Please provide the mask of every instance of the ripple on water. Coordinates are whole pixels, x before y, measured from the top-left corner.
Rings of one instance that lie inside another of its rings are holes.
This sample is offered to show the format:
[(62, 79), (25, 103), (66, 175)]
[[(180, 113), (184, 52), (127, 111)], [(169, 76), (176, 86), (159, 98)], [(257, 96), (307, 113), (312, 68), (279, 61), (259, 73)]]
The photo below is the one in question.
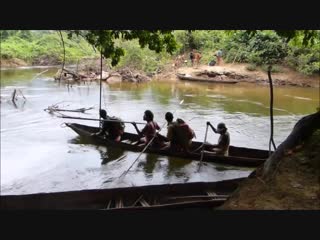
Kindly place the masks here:
[[(127, 152), (120, 152), (102, 147), (98, 147), (77, 138), (77, 134), (70, 129), (59, 127), (65, 121), (47, 113), (43, 109), (58, 102), (64, 102), (61, 106), (70, 109), (95, 106), (93, 110), (85, 114), (67, 114), (82, 117), (98, 117), (99, 101), (99, 84), (80, 85), (78, 89), (69, 89), (54, 82), (48, 82), (37, 79), (32, 81), (19, 80), (16, 87), (12, 84), (1, 89), (1, 96), (10, 98), (13, 89), (23, 89), (27, 94), (27, 102), (23, 109), (9, 104), (1, 105), (1, 180), (1, 188), (6, 193), (25, 193), (78, 190), (88, 188), (108, 188), (184, 182), (207, 181), (216, 181), (247, 176), (252, 170), (204, 163), (201, 171), (197, 173), (198, 162), (190, 161), (182, 161), (165, 157), (143, 154), (122, 181), (117, 180), (119, 176), (130, 167), (137, 157), (139, 153)], [(268, 143), (270, 128), (268, 105), (264, 106), (264, 102), (268, 103), (268, 89), (251, 87), (230, 86), (208, 89), (208, 85), (189, 84), (180, 86), (173, 83), (159, 83), (151, 85), (132, 85), (126, 84), (115, 87), (104, 85), (103, 92), (102, 105), (112, 115), (118, 116), (125, 120), (136, 121), (142, 121), (143, 112), (148, 109), (154, 112), (156, 121), (161, 124), (164, 122), (164, 112), (176, 110), (175, 116), (187, 120), (192, 128), (196, 131), (197, 141), (203, 141), (206, 127), (205, 122), (209, 121), (214, 125), (224, 121), (229, 129), (232, 145), (253, 148), (268, 149)], [(291, 131), (295, 123), (313, 107), (312, 94), (306, 90), (300, 93), (288, 88), (283, 90), (282, 94), (294, 96), (290, 97), (275, 98), (274, 112), (275, 134), (274, 138), (277, 145), (286, 138)], [(208, 141), (213, 143), (217, 142), (219, 135), (209, 131), (208, 136)], [(76, 120), (70, 121), (93, 126), (97, 126), (97, 122)], [(136, 132), (130, 124), (126, 124), (126, 131)], [(292, 99), (302, 95), (305, 99)], [(124, 158), (117, 161), (121, 156), (127, 154)], [(184, 104), (178, 103), (185, 98)], [(29, 74), (32, 78), (35, 74)]]

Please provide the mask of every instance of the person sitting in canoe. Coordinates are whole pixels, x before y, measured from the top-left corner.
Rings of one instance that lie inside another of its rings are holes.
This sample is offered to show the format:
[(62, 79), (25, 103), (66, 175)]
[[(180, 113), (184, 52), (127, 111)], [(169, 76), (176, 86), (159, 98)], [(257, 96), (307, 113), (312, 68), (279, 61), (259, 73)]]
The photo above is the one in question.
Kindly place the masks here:
[[(166, 142), (166, 146), (163, 148), (166, 149), (170, 147), (170, 142), (172, 142), (174, 131), (174, 126), (178, 123), (174, 122), (173, 121), (173, 114), (171, 112), (167, 112), (165, 115), (165, 119), (167, 122), (167, 136), (164, 136), (158, 133), (157, 132), (158, 139), (159, 137), (162, 141)], [(172, 143), (171, 144), (172, 146)]]
[(189, 152), (192, 144), (192, 140), (195, 136), (195, 133), (184, 120), (183, 120), (179, 118), (176, 120), (176, 124), (173, 125), (172, 131), (171, 144), (179, 151)]
[(209, 150), (219, 155), (228, 156), (228, 152), (230, 143), (230, 136), (228, 132), (227, 133), (227, 128), (225, 124), (224, 123), (220, 123), (217, 125), (217, 129), (209, 122), (207, 122), (207, 125), (210, 126), (213, 131), (220, 134), (220, 136), (218, 140), (218, 144), (212, 145), (210, 145), (211, 150), (210, 148)]
[(181, 119), (179, 118), (174, 123), (173, 119), (173, 115), (171, 112), (167, 112), (165, 116), (165, 118), (168, 122), (167, 127), (167, 140), (170, 142), (162, 149), (169, 149), (177, 151), (182, 151), (189, 152), (189, 148), (191, 147), (192, 139), (195, 135), (194, 131)]
[(157, 132), (155, 131), (160, 130), (160, 129), (159, 125), (154, 121), (153, 120), (154, 116), (152, 112), (150, 110), (146, 110), (144, 113), (143, 120), (147, 121), (147, 123), (144, 128), (140, 131), (137, 126), (135, 122), (132, 123), (136, 130), (140, 138), (137, 144), (144, 145), (148, 144), (153, 138), (153, 142), (151, 144), (154, 146), (159, 146), (163, 145), (163, 141), (161, 141), (157, 136)]
[(167, 136), (162, 135), (159, 133), (157, 133), (157, 137), (164, 142), (165, 142), (166, 146), (163, 148), (166, 149), (170, 144), (171, 139), (172, 141), (173, 133), (173, 129), (176, 122), (173, 122), (173, 114), (171, 112), (167, 112), (165, 115), (165, 119), (167, 122)]
[(171, 142), (172, 143), (173, 143), (172, 141), (174, 137), (174, 129), (177, 124), (177, 122), (174, 122), (173, 119), (174, 118), (172, 113), (171, 112), (167, 112), (165, 115), (165, 118), (167, 122), (167, 140)]
[(123, 122), (122, 123), (120, 118), (112, 117), (108, 116), (106, 111), (103, 109), (102, 108), (99, 112), (101, 118), (105, 120), (113, 120), (111, 121), (103, 121), (103, 123), (100, 131), (96, 133), (93, 133), (92, 136), (106, 136), (107, 138), (117, 142), (121, 141), (121, 136), (123, 135), (125, 126)]

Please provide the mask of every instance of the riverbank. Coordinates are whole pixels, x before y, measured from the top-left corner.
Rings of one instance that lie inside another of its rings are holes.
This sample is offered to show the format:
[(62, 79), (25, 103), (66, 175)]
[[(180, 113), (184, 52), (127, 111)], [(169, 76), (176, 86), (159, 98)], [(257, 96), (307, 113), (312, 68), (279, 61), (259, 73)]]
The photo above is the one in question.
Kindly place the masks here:
[[(200, 72), (210, 72), (219, 74), (223, 74), (228, 73), (234, 75), (237, 81), (242, 82), (247, 82), (262, 85), (268, 85), (269, 83), (268, 77), (267, 73), (260, 69), (257, 69), (253, 71), (248, 71), (249, 64), (224, 64), (221, 66), (212, 66), (202, 65), (195, 67), (184, 66), (176, 69), (172, 67), (168, 67), (161, 73), (156, 75), (155, 79), (159, 81), (177, 81), (178, 79), (176, 75), (177, 73), (184, 74), (195, 75)], [(272, 78), (274, 86), (288, 86), (311, 87), (319, 87), (320, 77), (319, 75), (315, 76), (306, 76), (302, 74), (292, 70), (286, 67), (281, 67), (281, 72), (272, 73)]]
[(1, 67), (2, 69), (11, 68), (18, 68), (16, 69), (23, 68), (34, 68), (39, 67), (43, 68), (55, 66), (61, 66), (61, 63), (53, 59), (45, 59), (42, 61), (34, 61), (32, 64), (25, 61), (21, 59), (17, 58), (13, 58), (9, 59), (1, 59)]
[(242, 183), (236, 192), (232, 196), (220, 209), (223, 210), (320, 210), (320, 157), (319, 153), (320, 145), (320, 130), (317, 130), (305, 143), (303, 147), (297, 147), (295, 151), (290, 153), (282, 160), (277, 169), (274, 176), (271, 181), (265, 182), (259, 177), (259, 172), (261, 171), (261, 167), (257, 169), (257, 176), (249, 178)]
[(1, 59), (1, 67), (4, 68), (9, 68), (22, 67), (29, 66), (29, 64), (23, 60), (17, 58), (14, 58), (10, 59)]
[[(226, 63), (221, 66), (213, 66), (201, 65), (197, 67), (183, 66), (179, 68), (175, 68), (171, 65), (167, 65), (163, 67), (161, 72), (151, 76), (140, 72), (139, 74), (145, 78), (150, 77), (157, 81), (177, 81), (179, 80), (176, 74), (187, 74), (193, 76), (200, 73), (209, 72), (215, 74), (222, 75), (224, 79), (228, 80), (228, 74), (230, 74), (239, 82), (244, 82), (262, 85), (269, 85), (267, 73), (261, 69), (248, 70), (250, 64), (239, 63), (231, 64)], [(318, 88), (320, 81), (320, 75), (308, 76), (302, 74), (287, 67), (281, 67), (279, 72), (272, 73), (273, 86), (292, 86), (307, 87)], [(33, 66), (18, 58), (11, 59), (1, 59), (1, 67), (6, 68), (31, 67)], [(57, 65), (56, 61), (49, 64), (47, 60), (36, 65), (39, 66)], [(109, 82), (120, 82), (116, 79)]]

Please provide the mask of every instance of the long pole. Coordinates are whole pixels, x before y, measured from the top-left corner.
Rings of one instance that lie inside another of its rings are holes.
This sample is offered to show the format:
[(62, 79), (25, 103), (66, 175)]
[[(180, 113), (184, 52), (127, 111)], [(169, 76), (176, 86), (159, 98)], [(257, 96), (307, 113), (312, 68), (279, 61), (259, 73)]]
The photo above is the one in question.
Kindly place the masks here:
[[(101, 121), (110, 122), (118, 122), (129, 123), (133, 123), (133, 121), (128, 121), (114, 120), (102, 119), (86, 118), (79, 117), (63, 116), (56, 116), (59, 118), (77, 119), (82, 120), (100, 121), (103, 122)], [(139, 122), (134, 122), (137, 124), (141, 124), (145, 125), (145, 123)]]
[[(101, 110), (101, 101), (102, 85), (102, 50), (100, 50), (100, 92), (99, 96), (100, 94), (99, 101), (99, 114)], [(100, 128), (102, 126), (102, 122), (100, 122), (99, 124)], [(100, 119), (101, 119), (100, 113), (99, 115)]]
[(207, 139), (208, 125), (207, 123), (206, 128), (205, 136), (202, 149), (201, 153), (200, 162), (199, 169), (197, 170), (201, 170), (200, 169), (202, 162), (204, 154), (204, 147)]
[[(144, 148), (140, 153), (136, 159), (126, 171), (122, 174), (121, 174), (119, 178), (120, 178), (125, 175), (127, 174), (134, 164), (140, 157), (149, 146), (153, 141), (157, 135), (157, 132), (155, 135)], [(160, 132), (165, 125), (166, 124), (165, 122), (159, 130), (158, 133)]]

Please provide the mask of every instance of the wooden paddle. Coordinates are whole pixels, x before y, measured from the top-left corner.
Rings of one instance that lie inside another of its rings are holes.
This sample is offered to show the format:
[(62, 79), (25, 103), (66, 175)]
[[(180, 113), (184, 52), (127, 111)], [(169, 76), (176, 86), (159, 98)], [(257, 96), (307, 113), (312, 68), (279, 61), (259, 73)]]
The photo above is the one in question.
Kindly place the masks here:
[(199, 171), (202, 163), (204, 152), (204, 148), (207, 138), (207, 134), (209, 125), (207, 123), (206, 128), (206, 129), (204, 141), (202, 147), (203, 145), (202, 149), (201, 154), (199, 167), (198, 171)]

